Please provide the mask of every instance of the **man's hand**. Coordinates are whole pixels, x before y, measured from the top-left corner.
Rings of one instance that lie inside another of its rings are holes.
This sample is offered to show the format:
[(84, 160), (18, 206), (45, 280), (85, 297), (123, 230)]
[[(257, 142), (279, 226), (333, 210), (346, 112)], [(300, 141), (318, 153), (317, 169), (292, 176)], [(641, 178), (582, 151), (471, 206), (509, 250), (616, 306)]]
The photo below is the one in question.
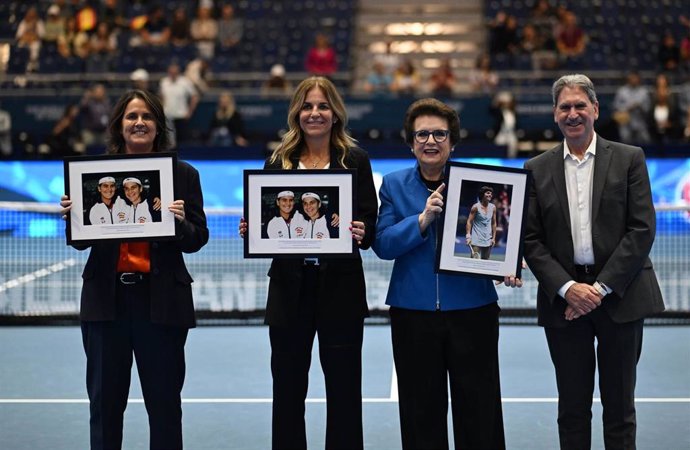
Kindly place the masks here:
[[(584, 283), (574, 283), (567, 291), (565, 295), (565, 299), (571, 311), (566, 308), (566, 319), (569, 320), (583, 316), (589, 313), (601, 305), (601, 302), (603, 298), (599, 292), (591, 285)], [(571, 319), (567, 319), (570, 315)]]

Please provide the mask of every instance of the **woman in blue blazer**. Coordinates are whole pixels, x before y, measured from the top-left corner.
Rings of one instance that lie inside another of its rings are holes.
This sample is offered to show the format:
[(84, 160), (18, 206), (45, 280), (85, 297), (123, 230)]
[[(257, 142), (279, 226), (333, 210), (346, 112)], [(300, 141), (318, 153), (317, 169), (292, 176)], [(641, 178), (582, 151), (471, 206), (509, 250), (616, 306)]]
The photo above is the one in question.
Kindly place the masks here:
[[(447, 412), (448, 408), (448, 380), (450, 380), (455, 448), (500, 449), (505, 447), (501, 403), (498, 361), (498, 316), (497, 293), (491, 280), (456, 275), (434, 274), (434, 263), (440, 224), (437, 219), (443, 208), (444, 167), (459, 138), (459, 117), (453, 109), (433, 98), (415, 101), (408, 109), (404, 124), (406, 140), (417, 161), (413, 167), (385, 175), (379, 194), (380, 206), (374, 250), (379, 257), (395, 261), (386, 302), (390, 307), (393, 352), (398, 381), (400, 418), (403, 449), (448, 448)], [(521, 280), (510, 277), (504, 281), (511, 286), (521, 285)]]

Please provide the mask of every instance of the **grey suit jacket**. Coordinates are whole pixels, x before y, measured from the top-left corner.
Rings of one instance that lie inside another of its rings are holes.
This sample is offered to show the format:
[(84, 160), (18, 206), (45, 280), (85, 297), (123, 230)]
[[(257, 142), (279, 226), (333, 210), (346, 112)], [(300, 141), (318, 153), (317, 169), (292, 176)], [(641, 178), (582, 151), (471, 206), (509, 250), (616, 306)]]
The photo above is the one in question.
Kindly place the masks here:
[[(616, 323), (633, 321), (664, 310), (662, 297), (649, 255), (654, 240), (656, 226), (649, 179), (643, 152), (641, 148), (608, 141), (597, 136), (591, 207), (592, 235), (597, 280), (607, 285), (613, 292), (604, 298), (602, 306)], [(567, 326), (564, 317), (566, 301), (556, 293), (567, 281), (575, 279), (574, 254), (564, 168), (563, 143), (526, 162), (524, 167), (532, 171), (532, 183), (530, 190), (527, 222), (525, 228), (524, 252), (527, 263), (539, 282), (537, 304), (539, 324), (543, 326)]]

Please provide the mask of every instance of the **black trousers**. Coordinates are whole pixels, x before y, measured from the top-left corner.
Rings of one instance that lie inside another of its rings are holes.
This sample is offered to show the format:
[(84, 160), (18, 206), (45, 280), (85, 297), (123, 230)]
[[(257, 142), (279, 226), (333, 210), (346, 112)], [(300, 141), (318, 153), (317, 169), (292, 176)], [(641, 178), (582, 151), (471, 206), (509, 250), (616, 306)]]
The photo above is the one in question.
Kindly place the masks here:
[(274, 450), (283, 449), (298, 450), (307, 448), (305, 421), (305, 403), (308, 387), (308, 377), (314, 338), (318, 333), (320, 362), (324, 374), (327, 400), (326, 449), (358, 450), (363, 448), (361, 377), (361, 357), (363, 334), (363, 320), (335, 322), (319, 320), (317, 312), (317, 300), (313, 288), (318, 285), (318, 266), (306, 266), (302, 284), (298, 318), (287, 326), (269, 326), (271, 349), (271, 366), (273, 381), (272, 444)]
[[(641, 352), (643, 332), (643, 319), (621, 324), (613, 322), (603, 307), (599, 307), (590, 313), (571, 322), (564, 328), (546, 327), (545, 332), (551, 357), (554, 364), (559, 395), (558, 416), (559, 437), (561, 449), (584, 450), (591, 448), (591, 411), (596, 369), (598, 362), (599, 386), (603, 410), (604, 445), (607, 450), (618, 449), (636, 449), (636, 416), (634, 400), (636, 379), (636, 368)], [(576, 281), (593, 283), (596, 278), (592, 275), (581, 274)]]
[(127, 402), (130, 384), (132, 363), (135, 356), (145, 404), (149, 419), (151, 449), (182, 449), (181, 395), (185, 374), (184, 348), (188, 329), (153, 324), (150, 320), (149, 283), (145, 281), (137, 284), (127, 285), (117, 284), (118, 313), (116, 321), (82, 322), (82, 334), (87, 363), (87, 389), (90, 402), (90, 440), (92, 449), (118, 449), (122, 448), (123, 417)]
[(449, 448), (447, 423), (449, 380), (453, 420), (455, 449), (486, 449), (497, 450), (505, 448), (498, 360), (498, 315), (500, 310), (496, 302), (483, 307), (467, 310), (436, 312), (410, 310), (394, 307), (390, 309), (392, 340), (395, 365), (398, 379), (399, 407), (403, 450), (441, 450)]

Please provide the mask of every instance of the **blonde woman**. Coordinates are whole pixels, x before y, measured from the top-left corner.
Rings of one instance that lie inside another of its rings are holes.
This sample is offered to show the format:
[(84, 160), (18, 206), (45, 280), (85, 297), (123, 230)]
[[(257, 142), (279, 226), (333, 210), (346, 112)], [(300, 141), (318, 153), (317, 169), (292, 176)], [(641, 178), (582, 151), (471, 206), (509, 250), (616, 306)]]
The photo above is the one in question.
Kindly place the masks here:
[[(325, 378), (327, 403), (326, 449), (363, 449), (361, 382), (361, 353), (364, 319), (368, 314), (364, 276), (361, 258), (358, 250), (353, 258), (343, 259), (312, 258), (306, 259), (275, 259), (271, 266), (266, 316), (272, 349), (271, 364), (273, 379), (273, 410), (272, 449), (306, 449), (305, 407), (313, 338), (318, 334), (320, 359)], [(290, 170), (350, 168), (357, 170), (356, 180), (357, 200), (350, 229), (360, 249), (370, 248), (375, 235), (377, 200), (370, 163), (367, 155), (346, 132), (347, 116), (343, 100), (331, 81), (322, 77), (310, 77), (300, 83), (293, 94), (288, 113), (288, 130), (280, 144), (266, 162), (265, 168)], [(240, 235), (246, 232), (246, 222), (240, 221)]]

